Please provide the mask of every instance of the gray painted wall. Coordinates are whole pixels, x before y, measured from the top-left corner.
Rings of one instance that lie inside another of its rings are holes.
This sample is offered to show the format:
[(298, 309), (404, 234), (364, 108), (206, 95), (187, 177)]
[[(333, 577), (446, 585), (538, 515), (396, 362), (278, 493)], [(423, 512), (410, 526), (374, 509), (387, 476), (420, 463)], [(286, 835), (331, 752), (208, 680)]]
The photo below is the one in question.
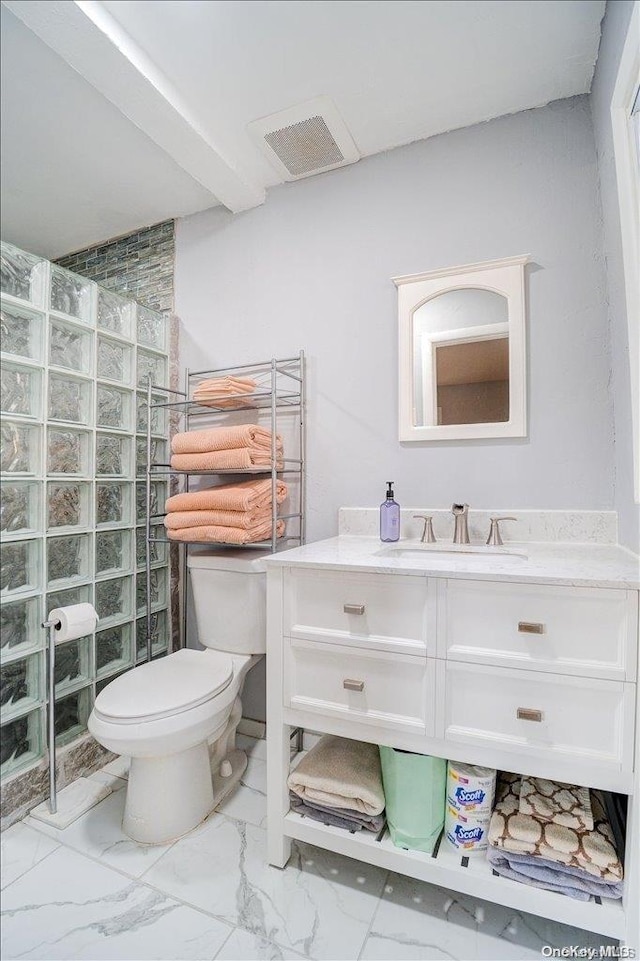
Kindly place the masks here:
[(610, 111), (610, 104), (622, 51), (633, 6), (633, 0), (609, 0), (604, 21), (600, 50), (592, 91), (591, 104), (598, 160), (609, 300), (609, 317), (612, 351), (612, 387), (615, 423), (615, 471), (614, 504), (619, 516), (619, 536), (622, 543), (637, 551), (640, 543), (640, 507), (634, 503), (632, 450), (632, 432), (627, 320), (618, 200)]
[[(303, 346), (308, 355), (308, 540), (336, 534), (338, 506), (373, 506), (383, 499), (386, 479), (395, 479), (397, 499), (404, 506), (446, 507), (461, 499), (478, 508), (604, 509), (613, 507), (614, 464), (612, 400), (608, 384), (611, 368), (595, 147), (588, 98), (580, 97), (413, 144), (330, 173), (272, 190), (265, 206), (234, 216), (217, 208), (178, 222), (176, 242), (176, 309), (186, 326), (181, 341), (183, 364), (221, 366), (290, 355)], [(536, 264), (529, 270), (529, 438), (522, 440), (402, 445), (397, 440), (397, 335), (395, 275), (528, 253)], [(264, 662), (248, 676), (243, 697), (244, 716), (265, 719)]]
[[(178, 222), (176, 241), (176, 308), (185, 325), (181, 356), (186, 366), (225, 365), (291, 354), (301, 346), (308, 352), (308, 539), (313, 540), (336, 534), (338, 506), (372, 506), (382, 501), (386, 479), (394, 479), (400, 505), (445, 507), (460, 499), (477, 508), (605, 509), (613, 506), (613, 413), (609, 387), (610, 359), (595, 149), (588, 98), (578, 97), (416, 143), (321, 176), (272, 190), (265, 206), (235, 216), (216, 208)], [(400, 444), (397, 438), (397, 341), (396, 292), (391, 276), (527, 253), (534, 259), (529, 272), (529, 436), (525, 440)]]

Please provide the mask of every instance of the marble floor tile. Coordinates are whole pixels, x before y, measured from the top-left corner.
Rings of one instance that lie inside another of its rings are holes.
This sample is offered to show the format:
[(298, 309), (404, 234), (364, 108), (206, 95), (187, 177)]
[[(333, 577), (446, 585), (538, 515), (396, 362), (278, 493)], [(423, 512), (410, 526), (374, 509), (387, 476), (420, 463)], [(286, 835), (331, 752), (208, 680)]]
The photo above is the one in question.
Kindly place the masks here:
[[(540, 959), (542, 948), (546, 946), (561, 948), (577, 945), (583, 948), (594, 948), (597, 954), (599, 949), (608, 945), (617, 945), (619, 942), (606, 936), (576, 928), (572, 926), (489, 903), (486, 907), (486, 921), (478, 930), (477, 953), (478, 961), (508, 961), (517, 951), (518, 957)], [(500, 916), (507, 919), (506, 924), (500, 924)]]
[(104, 768), (90, 775), (88, 779), (90, 781), (96, 781), (104, 784), (111, 788), (113, 792), (125, 789), (127, 786), (127, 778), (122, 776), (116, 775), (107, 771), (106, 768)]
[(254, 738), (247, 735), (239, 734), (236, 737), (236, 745), (239, 749), (244, 750), (248, 757), (257, 759), (266, 762), (267, 752), (267, 743), (265, 739)]
[(215, 961), (300, 961), (303, 956), (268, 941), (258, 935), (236, 928), (215, 957)]
[(208, 822), (174, 845), (145, 875), (145, 881), (163, 891), (264, 939), (316, 959), (357, 959), (384, 885), (385, 871), (306, 845), (295, 845), (289, 864), (284, 871), (267, 864), (266, 832), (258, 827), (215, 814)]
[(250, 755), (247, 767), (239, 783), (227, 798), (218, 806), (217, 811), (229, 817), (247, 822), (256, 826), (266, 828), (267, 811), (266, 804), (266, 763)]
[(448, 891), (400, 875), (390, 874), (371, 926), (361, 957), (365, 961), (431, 961), (443, 959), (473, 959), (476, 955), (476, 938), (477, 924), (473, 912), (466, 903), (461, 903)]
[(526, 961), (540, 958), (543, 945), (562, 947), (572, 944), (590, 948), (615, 942), (607, 938), (552, 921), (522, 913), (506, 907), (395, 874), (390, 874), (361, 956), (364, 961), (387, 961), (392, 957), (398, 961), (430, 961), (447, 958), (465, 961)]
[(110, 961), (205, 961), (214, 957), (229, 935), (229, 927), (218, 920), (177, 902), (159, 892), (132, 880), (77, 853), (61, 846), (6, 889), (2, 901), (2, 956), (5, 960), (20, 959), (79, 961), (102, 959)]
[(27, 818), (26, 822), (38, 830), (78, 851), (134, 877), (140, 876), (171, 847), (171, 843), (166, 845), (147, 845), (138, 843), (125, 836), (122, 831), (122, 820), (125, 802), (125, 791), (119, 790), (114, 792), (63, 831), (41, 822)]
[(121, 778), (128, 778), (130, 763), (130, 758), (125, 756), (119, 756), (104, 766), (101, 771), (107, 774), (114, 775)]
[(56, 841), (22, 822), (18, 822), (3, 832), (0, 838), (0, 862), (2, 867), (1, 886), (3, 888), (10, 884), (51, 853), (59, 846)]

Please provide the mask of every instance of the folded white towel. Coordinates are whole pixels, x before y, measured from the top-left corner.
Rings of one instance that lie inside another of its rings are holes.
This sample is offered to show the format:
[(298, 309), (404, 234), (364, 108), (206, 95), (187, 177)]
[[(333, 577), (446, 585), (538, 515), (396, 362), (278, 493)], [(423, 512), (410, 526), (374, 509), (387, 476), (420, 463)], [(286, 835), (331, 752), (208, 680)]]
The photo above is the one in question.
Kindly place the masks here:
[(288, 788), (304, 800), (336, 809), (348, 809), (371, 815), (381, 814), (385, 805), (378, 745), (350, 740), (330, 735), (324, 735), (302, 760), (288, 778)]

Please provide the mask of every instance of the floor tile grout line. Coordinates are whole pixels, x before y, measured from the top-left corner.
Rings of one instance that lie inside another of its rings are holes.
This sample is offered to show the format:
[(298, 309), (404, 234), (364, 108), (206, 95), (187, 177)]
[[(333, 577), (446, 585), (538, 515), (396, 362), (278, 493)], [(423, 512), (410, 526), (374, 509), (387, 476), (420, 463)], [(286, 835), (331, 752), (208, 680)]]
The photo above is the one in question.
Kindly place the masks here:
[[(2, 895), (17, 881), (23, 878), (32, 870), (37, 867), (49, 858), (61, 846), (60, 842), (54, 842), (56, 846), (35, 863), (30, 865), (29, 867), (1, 889)], [(48, 838), (53, 841), (55, 839)]]
[(378, 898), (363, 940), (360, 950), (358, 954), (357, 961), (360, 961), (364, 950), (379, 908), (384, 896), (384, 895), (388, 882), (391, 871), (387, 870), (385, 875), (381, 893)]
[(220, 954), (220, 953), (229, 941), (232, 936), (237, 929), (237, 926), (233, 926), (224, 941), (220, 946), (216, 952), (212, 961), (216, 961)]
[[(140, 881), (144, 875), (153, 865), (146, 868), (142, 875), (135, 875), (123, 869), (112, 864), (106, 863), (99, 855), (95, 855), (75, 846), (67, 840), (59, 839), (49, 834), (45, 831), (35, 827), (35, 825), (30, 824), (26, 826), (32, 827), (51, 840), (57, 841), (59, 845), (96, 863), (102, 867), (115, 872), (130, 880), (136, 881)], [(167, 854), (180, 839), (176, 839), (154, 864), (160, 861), (164, 854)]]
[[(213, 919), (233, 929), (238, 927), (227, 920), (166, 891), (147, 881), (142, 881), (142, 877), (136, 877), (111, 865), (106, 864), (98, 858), (77, 849), (68, 844), (64, 844), (60, 842), (58, 846), (19, 877), (23, 877), (32, 870), (40, 865), (60, 848), (67, 850), (97, 864), (104, 869), (134, 883), (160, 894), (167, 899), (189, 908), (208, 918)], [(3, 891), (7, 891), (15, 881), (12, 881)]]

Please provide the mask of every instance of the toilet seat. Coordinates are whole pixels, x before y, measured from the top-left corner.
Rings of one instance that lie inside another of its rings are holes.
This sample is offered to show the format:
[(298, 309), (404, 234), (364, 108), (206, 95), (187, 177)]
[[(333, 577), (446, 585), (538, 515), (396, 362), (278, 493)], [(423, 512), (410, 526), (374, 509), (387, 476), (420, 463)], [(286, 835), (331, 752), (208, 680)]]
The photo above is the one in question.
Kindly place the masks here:
[(234, 667), (232, 657), (228, 654), (212, 650), (202, 651), (183, 649), (165, 657), (142, 665), (112, 681), (97, 696), (94, 707), (94, 713), (103, 720), (121, 724), (132, 724), (169, 717), (187, 711), (209, 701), (229, 686), (233, 677)]

